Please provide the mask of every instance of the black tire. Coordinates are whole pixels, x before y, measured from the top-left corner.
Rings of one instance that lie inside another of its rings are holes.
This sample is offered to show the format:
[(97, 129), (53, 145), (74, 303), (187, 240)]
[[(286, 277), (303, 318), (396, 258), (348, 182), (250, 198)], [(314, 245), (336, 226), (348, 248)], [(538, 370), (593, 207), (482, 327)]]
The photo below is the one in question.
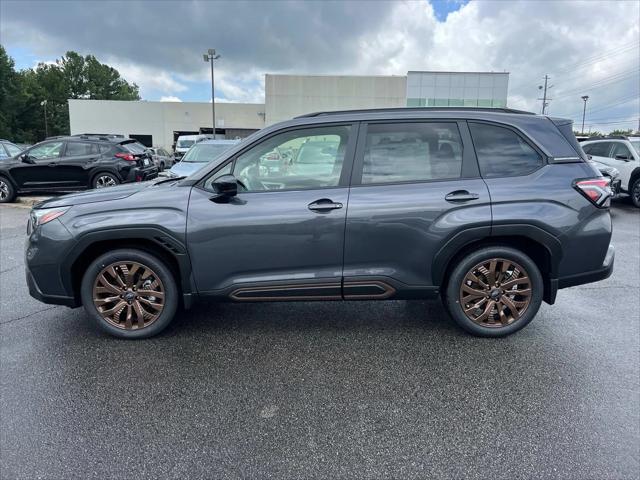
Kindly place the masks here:
[[(147, 338), (156, 335), (166, 328), (172, 320), (174, 316), (179, 303), (179, 290), (174, 277), (166, 264), (154, 256), (143, 251), (132, 249), (122, 249), (103, 254), (91, 263), (85, 272), (81, 285), (81, 297), (83, 305), (92, 322), (105, 332), (117, 337), (129, 339)], [(97, 278), (104, 269), (118, 262), (136, 262), (147, 268), (160, 280), (163, 287), (164, 305), (161, 312), (151, 324), (133, 329), (128, 329), (116, 326), (107, 320), (98, 310), (93, 300)]]
[(0, 176), (0, 203), (10, 203), (14, 201), (16, 197), (16, 191), (12, 183), (6, 177)]
[(640, 177), (633, 182), (633, 184), (630, 190), (630, 194), (632, 202), (635, 207), (640, 208)]
[(159, 168), (159, 172), (163, 172), (165, 170), (165, 166), (164, 162), (161, 162)]
[(92, 188), (95, 189), (103, 188), (120, 184), (120, 180), (115, 174), (107, 172), (100, 172), (93, 176), (92, 183)]
[[(509, 335), (525, 327), (536, 315), (542, 302), (543, 294), (543, 281), (540, 271), (532, 259), (520, 251), (510, 247), (494, 246), (483, 248), (462, 258), (453, 269), (446, 286), (445, 305), (450, 314), (457, 324), (468, 332), (477, 336), (486, 337), (501, 337)], [(466, 315), (460, 301), (461, 289), (466, 276), (475, 266), (495, 258), (502, 259), (514, 262), (523, 268), (529, 278), (531, 294), (528, 306), (521, 311), (521, 316), (508, 325), (496, 326), (487, 325), (485, 326), (475, 322)]]

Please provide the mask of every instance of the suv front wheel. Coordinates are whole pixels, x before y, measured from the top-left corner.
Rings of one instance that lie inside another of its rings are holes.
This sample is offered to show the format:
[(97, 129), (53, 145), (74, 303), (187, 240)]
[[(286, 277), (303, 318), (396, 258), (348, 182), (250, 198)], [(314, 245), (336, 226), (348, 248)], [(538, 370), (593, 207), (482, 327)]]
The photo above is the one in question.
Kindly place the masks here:
[(535, 316), (541, 304), (543, 295), (543, 281), (538, 267), (526, 254), (509, 247), (486, 247), (467, 255), (456, 265), (451, 274), (446, 289), (445, 300), (447, 308), (454, 319), (462, 328), (475, 335), (487, 337), (495, 337), (506, 336), (519, 330), (528, 324)]
[(90, 317), (97, 326), (108, 333), (123, 338), (145, 338), (158, 334), (170, 323), (174, 316), (178, 303), (178, 289), (173, 275), (164, 263), (157, 258), (143, 251), (135, 250), (116, 250), (102, 255), (92, 262), (84, 274), (81, 286), (81, 296), (83, 305)]

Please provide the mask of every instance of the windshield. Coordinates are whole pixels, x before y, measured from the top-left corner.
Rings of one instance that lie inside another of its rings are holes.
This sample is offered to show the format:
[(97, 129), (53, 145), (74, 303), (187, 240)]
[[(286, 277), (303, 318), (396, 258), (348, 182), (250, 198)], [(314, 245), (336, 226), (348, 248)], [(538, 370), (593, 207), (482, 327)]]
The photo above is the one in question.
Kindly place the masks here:
[(640, 154), (640, 139), (632, 139), (634, 140), (630, 140), (630, 142), (631, 144), (638, 154)]
[(180, 140), (180, 138), (177, 142), (177, 148), (188, 148), (195, 144), (195, 140), (184, 139)]
[(189, 149), (183, 158), (181, 162), (194, 163), (206, 163), (215, 159), (232, 146), (232, 144), (198, 144)]

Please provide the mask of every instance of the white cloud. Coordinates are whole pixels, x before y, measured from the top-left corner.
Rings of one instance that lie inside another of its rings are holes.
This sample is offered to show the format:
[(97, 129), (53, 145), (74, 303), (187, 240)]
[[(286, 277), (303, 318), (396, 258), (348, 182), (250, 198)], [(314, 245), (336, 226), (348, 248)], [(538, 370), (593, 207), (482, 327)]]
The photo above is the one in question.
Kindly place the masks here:
[(161, 96), (160, 101), (163, 102), (181, 102), (183, 101), (179, 98), (175, 96)]

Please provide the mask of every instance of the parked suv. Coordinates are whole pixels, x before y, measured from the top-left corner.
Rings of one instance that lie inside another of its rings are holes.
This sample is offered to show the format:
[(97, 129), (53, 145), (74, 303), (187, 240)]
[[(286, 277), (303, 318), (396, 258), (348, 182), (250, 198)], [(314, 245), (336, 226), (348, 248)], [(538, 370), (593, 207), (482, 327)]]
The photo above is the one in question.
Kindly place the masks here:
[(138, 182), (155, 178), (158, 172), (149, 153), (147, 153), (145, 147), (135, 140), (116, 136), (101, 136), (80, 135), (50, 138), (33, 146), (11, 158), (0, 161), (0, 203), (12, 202), (19, 193), (43, 191), (69, 191), (104, 187), (130, 182)]
[[(553, 305), (558, 289), (605, 279), (612, 273), (614, 259), (609, 208), (610, 184), (587, 160), (572, 132), (572, 122), (507, 109), (411, 108), (312, 114), (274, 125), (255, 133), (185, 179), (169, 179), (56, 198), (36, 205), (31, 212), (26, 249), (26, 275), (31, 295), (46, 303), (85, 307), (90, 319), (110, 334), (131, 339), (155, 335), (168, 325), (180, 304), (188, 309), (198, 297), (243, 302), (307, 300), (366, 300), (442, 298), (454, 321), (477, 336), (501, 337), (521, 329), (534, 318), (543, 300)], [(281, 168), (270, 168), (280, 152), (288, 152)], [(298, 150), (313, 143), (297, 167)]]
[(592, 138), (581, 143), (584, 152), (591, 156), (593, 160), (616, 168), (620, 173), (620, 179), (621, 181), (620, 190), (630, 195), (633, 203), (636, 207), (640, 208), (640, 137), (611, 136)]

